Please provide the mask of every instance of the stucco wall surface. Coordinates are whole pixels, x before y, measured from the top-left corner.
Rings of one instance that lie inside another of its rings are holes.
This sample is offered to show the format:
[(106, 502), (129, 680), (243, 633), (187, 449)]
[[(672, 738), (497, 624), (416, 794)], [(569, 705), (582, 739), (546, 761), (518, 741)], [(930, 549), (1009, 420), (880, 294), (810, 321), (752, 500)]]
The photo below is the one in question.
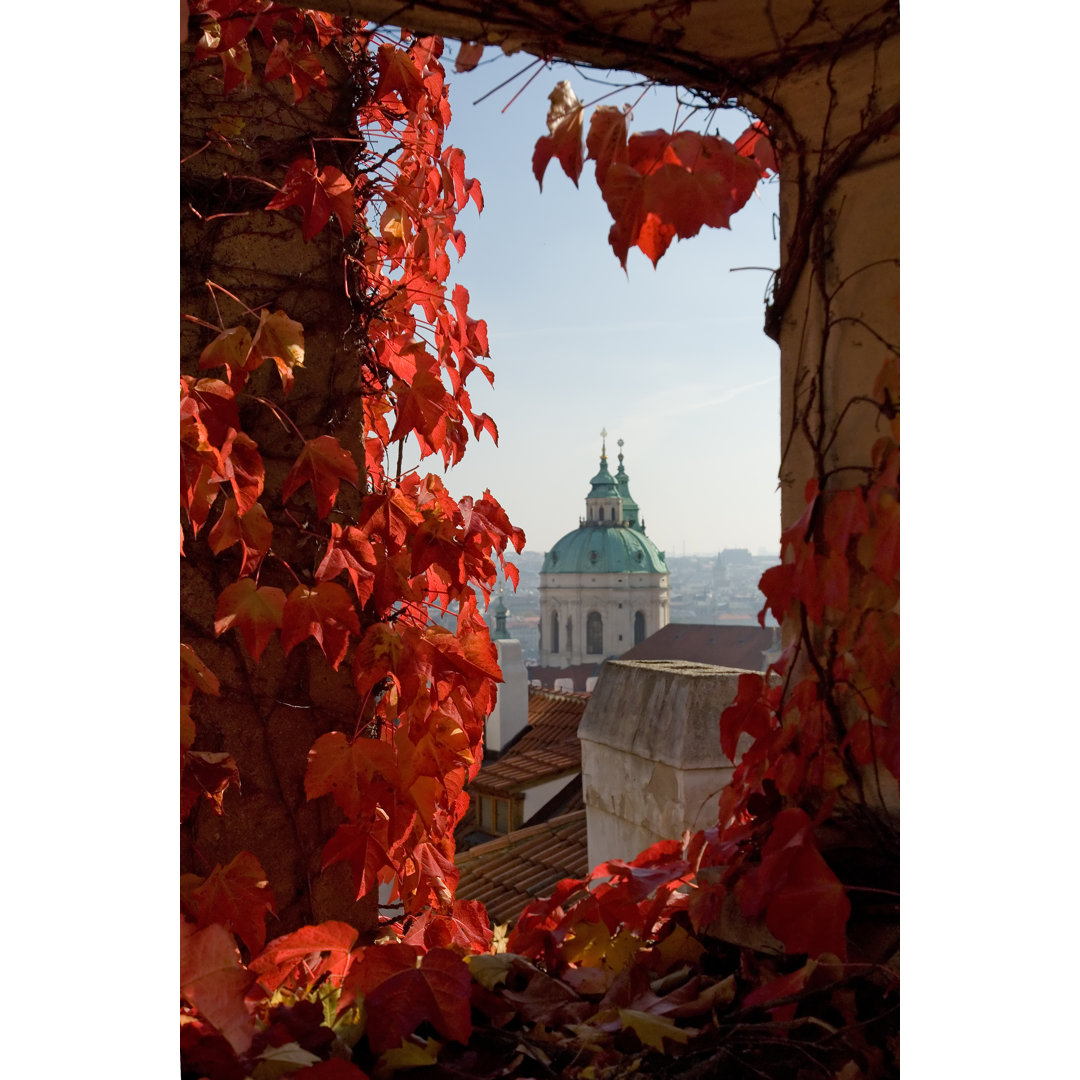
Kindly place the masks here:
[(587, 811), (590, 866), (611, 858), (631, 859), (652, 843), (715, 824), (717, 798), (729, 779), (734, 765), (720, 752), (718, 718), (735, 697), (740, 670), (682, 661), (611, 661), (606, 664), (584, 714), (578, 732), (582, 748), (582, 776)]

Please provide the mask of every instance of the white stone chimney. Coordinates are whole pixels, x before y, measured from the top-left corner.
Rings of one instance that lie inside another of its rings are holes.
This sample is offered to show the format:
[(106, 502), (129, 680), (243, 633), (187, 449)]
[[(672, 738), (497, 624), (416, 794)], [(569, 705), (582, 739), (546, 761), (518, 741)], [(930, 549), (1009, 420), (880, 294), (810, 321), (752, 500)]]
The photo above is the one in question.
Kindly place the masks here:
[(712, 827), (717, 823), (717, 801), (734, 768), (720, 750), (719, 716), (735, 697), (740, 670), (684, 661), (608, 661), (590, 698), (579, 727), (582, 755), (582, 777), (587, 816), (589, 866), (614, 858), (629, 860), (657, 841), (679, 838), (684, 831)]
[(501, 752), (528, 724), (528, 678), (521, 644), (517, 639), (508, 638), (494, 641), (498, 656), (498, 662), (503, 674), (504, 682), (497, 687), (496, 705), (485, 723), (485, 747), (494, 752)]

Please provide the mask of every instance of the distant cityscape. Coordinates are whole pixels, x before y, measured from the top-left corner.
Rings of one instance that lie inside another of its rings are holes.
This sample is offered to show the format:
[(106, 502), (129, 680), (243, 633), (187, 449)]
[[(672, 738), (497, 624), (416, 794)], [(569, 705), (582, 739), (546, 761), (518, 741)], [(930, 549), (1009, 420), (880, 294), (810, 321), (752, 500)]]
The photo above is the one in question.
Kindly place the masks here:
[[(666, 560), (670, 573), (670, 622), (675, 623), (719, 625), (758, 625), (757, 617), (764, 604), (764, 598), (757, 586), (763, 571), (780, 563), (777, 556), (752, 555), (748, 549), (726, 549), (716, 555), (667, 555)], [(539, 638), (538, 621), (540, 614), (539, 579), (544, 554), (527, 550), (509, 559), (518, 567), (520, 578), (517, 592), (506, 582), (501, 595), (508, 611), (507, 631), (522, 644), (525, 663), (530, 666), (539, 662)], [(489, 607), (488, 622), (494, 628), (494, 615)], [(765, 625), (776, 625), (770, 615)]]

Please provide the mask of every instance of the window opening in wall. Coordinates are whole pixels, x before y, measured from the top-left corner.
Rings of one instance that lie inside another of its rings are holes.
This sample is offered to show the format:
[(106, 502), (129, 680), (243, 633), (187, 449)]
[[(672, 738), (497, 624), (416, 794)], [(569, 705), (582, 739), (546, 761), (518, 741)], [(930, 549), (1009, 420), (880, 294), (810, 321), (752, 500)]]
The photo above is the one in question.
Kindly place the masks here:
[(559, 652), (559, 621), (557, 612), (553, 612), (551, 616), (551, 626), (552, 652), (556, 654)]
[(478, 814), (479, 826), (482, 831), (494, 834), (504, 835), (522, 826), (524, 797), (502, 797), (479, 794), (474, 796), (478, 806)]
[(603, 637), (602, 618), (600, 613), (593, 611), (588, 614), (586, 631), (587, 637), (587, 654), (599, 654), (603, 652)]
[(637, 611), (635, 615), (634, 624), (634, 645), (642, 643), (645, 639), (645, 618), (642, 611)]

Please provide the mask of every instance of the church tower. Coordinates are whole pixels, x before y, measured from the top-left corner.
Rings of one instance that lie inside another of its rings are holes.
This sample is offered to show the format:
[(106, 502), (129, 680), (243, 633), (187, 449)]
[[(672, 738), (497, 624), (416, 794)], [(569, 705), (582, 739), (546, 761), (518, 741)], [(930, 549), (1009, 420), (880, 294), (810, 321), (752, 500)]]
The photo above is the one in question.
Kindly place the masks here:
[(609, 472), (604, 430), (599, 470), (590, 482), (585, 514), (577, 529), (562, 537), (544, 557), (539, 586), (541, 613), (540, 666), (565, 667), (617, 657), (669, 622), (669, 574), (664, 555), (645, 534), (644, 522), (629, 491), (629, 477), (624, 469), (621, 438), (617, 475)]

